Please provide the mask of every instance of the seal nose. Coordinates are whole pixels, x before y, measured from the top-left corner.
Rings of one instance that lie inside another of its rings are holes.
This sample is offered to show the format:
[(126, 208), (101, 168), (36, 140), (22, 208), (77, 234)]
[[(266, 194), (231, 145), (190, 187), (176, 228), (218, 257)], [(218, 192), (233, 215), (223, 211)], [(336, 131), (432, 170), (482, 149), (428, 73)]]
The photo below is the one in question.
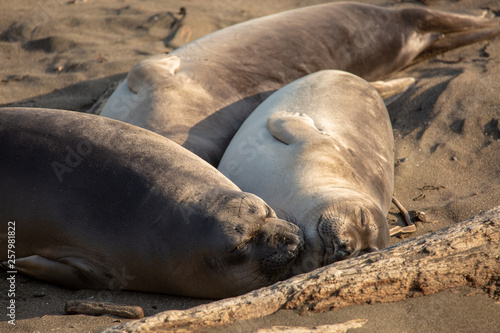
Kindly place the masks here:
[(349, 258), (353, 253), (353, 251), (347, 245), (347, 241), (344, 241), (338, 244), (334, 243), (334, 249), (333, 253), (327, 251), (325, 254), (324, 261), (324, 265), (327, 265), (337, 261), (340, 261)]
[(303, 246), (304, 240), (304, 236), (302, 232), (298, 226), (290, 222), (276, 218), (271, 217), (266, 219), (266, 223), (263, 225), (262, 230), (266, 235), (269, 239), (269, 244), (277, 248), (281, 248), (284, 252), (288, 253), (293, 256), (297, 255), (298, 250)]
[[(341, 242), (338, 246), (336, 246), (334, 257), (334, 261), (338, 261), (346, 259), (352, 255), (354, 251), (353, 250), (353, 242), (352, 240), (350, 241), (345, 241)], [(347, 245), (349, 242), (349, 246)]]

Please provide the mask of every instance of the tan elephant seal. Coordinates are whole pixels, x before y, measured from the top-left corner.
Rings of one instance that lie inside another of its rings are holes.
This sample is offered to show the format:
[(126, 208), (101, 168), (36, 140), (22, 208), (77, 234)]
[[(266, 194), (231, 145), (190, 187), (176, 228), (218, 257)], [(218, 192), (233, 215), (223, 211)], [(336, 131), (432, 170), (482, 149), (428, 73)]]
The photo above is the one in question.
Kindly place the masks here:
[(217, 31), (175, 50), (168, 55), (160, 55), (149, 58), (135, 65), (105, 105), (101, 115), (136, 125), (156, 132), (187, 148), (216, 167), (229, 142), (247, 116), (272, 92), (301, 77), (325, 69), (338, 69), (350, 72), (369, 80), (378, 80), (409, 64), (422, 52), (443, 51), (493, 36), (500, 31), (499, 20), (443, 12), (421, 8), (391, 9), (351, 2), (342, 2), (312, 6), (255, 19)]
[(307, 272), (329, 263), (366, 252), (382, 249), (388, 245), (389, 233), (386, 217), (390, 206), (393, 190), (393, 135), (389, 116), (383, 101), (375, 89), (366, 81), (350, 73), (333, 70), (325, 70), (300, 79), (275, 92), (253, 112), (243, 124), (230, 143), (219, 165), (219, 170), (244, 190), (256, 194), (268, 203), (280, 217), (294, 221), (304, 232), (305, 248), (293, 266), (293, 273)]
[[(277, 218), (273, 210), (255, 195), (242, 192), (217, 170), (198, 157), (164, 137), (140, 128), (102, 117), (60, 110), (8, 108), (0, 110), (0, 218), (2, 225), (0, 232), (0, 258), (3, 267), (70, 288), (111, 289), (125, 289), (196, 297), (219, 298), (237, 295), (275, 282), (288, 276), (292, 264), (301, 248), (302, 234), (297, 226)], [(15, 259), (8, 256), (8, 246), (15, 241)]]

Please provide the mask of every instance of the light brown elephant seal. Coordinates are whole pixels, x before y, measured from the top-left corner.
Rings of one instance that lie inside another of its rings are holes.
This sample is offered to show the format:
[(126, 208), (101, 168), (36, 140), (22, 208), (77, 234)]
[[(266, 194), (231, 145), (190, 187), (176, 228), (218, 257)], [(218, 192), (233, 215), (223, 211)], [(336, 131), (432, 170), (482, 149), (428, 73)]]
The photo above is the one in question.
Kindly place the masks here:
[[(98, 116), (58, 110), (9, 108), (0, 109), (0, 218), (2, 225), (0, 232), (0, 258), (3, 267), (70, 288), (111, 289), (125, 289), (196, 297), (219, 298), (237, 295), (275, 282), (288, 276), (290, 268), (301, 247), (302, 234), (295, 225), (277, 218), (273, 210), (255, 195), (242, 192), (217, 170), (195, 155), (160, 135), (117, 121)], [(15, 263), (7, 258), (8, 226), (15, 228)]]
[(187, 148), (216, 167), (225, 149), (243, 121), (270, 93), (301, 77), (323, 69), (340, 69), (356, 74), (367, 80), (378, 80), (409, 64), (422, 52), (443, 51), (493, 36), (500, 31), (500, 20), (441, 12), (424, 8), (411, 8), (391, 9), (351, 2), (318, 5), (292, 10), (244, 22), (215, 32), (173, 51), (168, 55), (158, 55), (140, 62), (131, 69), (125, 82), (120, 85), (105, 105), (101, 115), (136, 125), (156, 132)]
[(389, 230), (386, 218), (391, 202), (394, 187), (393, 136), (389, 115), (382, 99), (377, 92), (368, 82), (350, 73), (333, 70), (325, 70), (304, 77), (278, 90), (259, 106), (242, 125), (230, 143), (219, 165), (219, 170), (244, 190), (258, 195), (274, 209), (280, 217), (292, 220), (304, 231), (305, 248), (293, 265), (293, 273), (302, 273), (336, 261), (386, 247), (389, 239)]

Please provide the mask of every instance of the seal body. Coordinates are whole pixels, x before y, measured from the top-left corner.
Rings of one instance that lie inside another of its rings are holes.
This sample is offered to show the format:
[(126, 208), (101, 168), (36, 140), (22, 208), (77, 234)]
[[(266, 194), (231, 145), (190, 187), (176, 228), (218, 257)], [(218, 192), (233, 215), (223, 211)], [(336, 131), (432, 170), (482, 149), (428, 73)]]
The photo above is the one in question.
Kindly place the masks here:
[(384, 248), (388, 245), (389, 231), (386, 219), (393, 192), (393, 136), (389, 116), (383, 101), (375, 89), (366, 81), (350, 73), (333, 70), (324, 70), (299, 79), (274, 93), (251, 114), (234, 137), (222, 158), (219, 169), (242, 189), (258, 195), (274, 208), (279, 216), (295, 222), (304, 231), (306, 248), (294, 265), (294, 273), (306, 272), (341, 259)]
[(356, 74), (367, 80), (377, 80), (409, 64), (423, 51), (440, 51), (453, 48), (492, 36), (500, 31), (499, 20), (434, 11), (424, 8), (389, 9), (365, 4), (347, 2), (325, 4), (288, 11), (244, 22), (215, 32), (175, 50), (168, 55), (159, 55), (141, 61), (131, 69), (125, 81), (117, 88), (104, 107), (101, 115), (143, 127), (167, 137), (190, 150), (216, 167), (225, 149), (243, 121), (270, 93), (303, 76), (325, 69), (340, 69)]
[[(0, 219), (3, 225), (0, 231), (1, 259), (3, 267), (70, 288), (111, 289), (126, 289), (198, 297), (219, 298), (241, 294), (286, 277), (301, 245), (302, 237), (300, 230), (293, 224), (276, 218), (274, 211), (255, 195), (243, 192), (213, 167), (195, 155), (162, 136), (140, 128), (102, 117), (60, 110), (7, 108), (0, 110), (0, 203)], [(15, 228), (15, 263), (7, 257), (8, 234)]]

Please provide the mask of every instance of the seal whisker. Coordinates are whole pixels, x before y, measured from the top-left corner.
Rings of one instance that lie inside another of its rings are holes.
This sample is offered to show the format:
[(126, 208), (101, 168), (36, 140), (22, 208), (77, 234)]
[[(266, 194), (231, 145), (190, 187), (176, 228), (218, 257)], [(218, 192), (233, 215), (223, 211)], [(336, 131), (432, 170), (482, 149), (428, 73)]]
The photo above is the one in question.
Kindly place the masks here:
[(252, 283), (253, 284), (258, 288), (263, 287), (261, 286), (269, 285), (269, 281), (268, 280), (260, 271), (260, 269), (259, 264), (256, 264), (252, 267), (250, 267), (244, 270), (242, 270), (242, 273), (247, 273), (241, 275), (241, 278), (247, 280), (251, 279)]
[(283, 216), (283, 219), (296, 225), (297, 225), (297, 220), (292, 213), (293, 212), (283, 209), (280, 208), (279, 210)]

